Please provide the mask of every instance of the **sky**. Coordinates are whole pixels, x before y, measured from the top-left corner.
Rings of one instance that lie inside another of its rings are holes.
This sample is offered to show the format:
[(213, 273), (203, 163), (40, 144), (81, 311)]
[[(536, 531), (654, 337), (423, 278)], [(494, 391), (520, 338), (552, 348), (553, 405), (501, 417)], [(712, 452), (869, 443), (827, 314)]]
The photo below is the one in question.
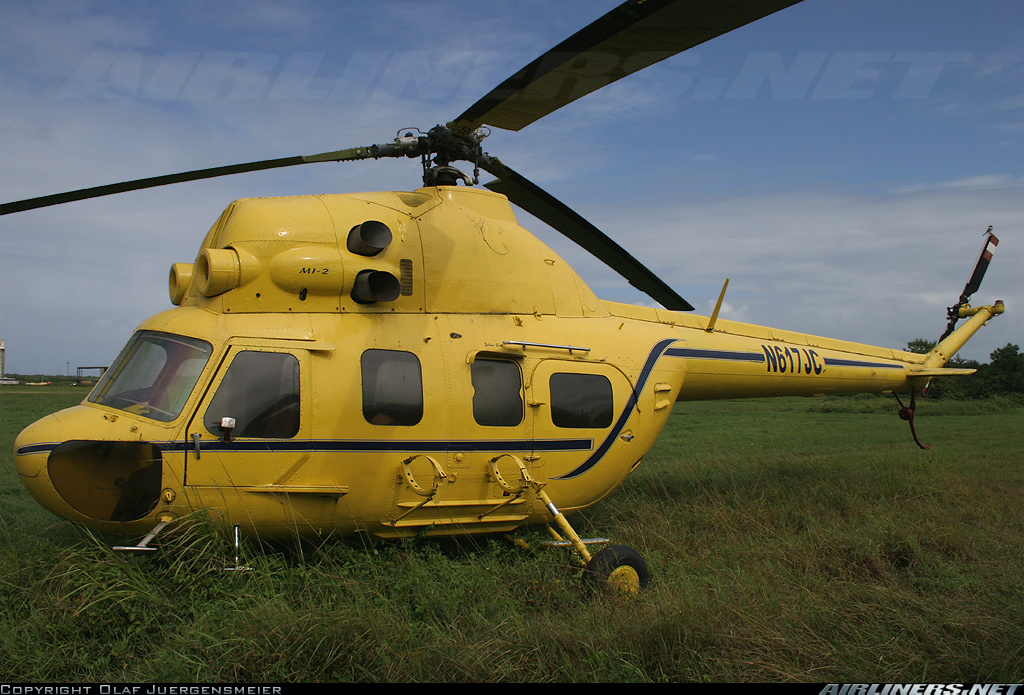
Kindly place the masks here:
[[(937, 339), (971, 272), (990, 224), (1001, 242), (974, 305), (1004, 300), (1007, 311), (979, 332), (959, 355), (985, 362), (995, 348), (1024, 342), (1024, 5), (1013, 0), (808, 0), (704, 44), (594, 93), (515, 133), (494, 129), (483, 148), (570, 206), (644, 262), (704, 315), (711, 313), (725, 278), (731, 279), (721, 317), (900, 349), (915, 338)], [(400, 131), (446, 123), (527, 62), (619, 4), (614, 0), (529, 0), (382, 2), (226, 0), (0, 0), (0, 198), (5, 202), (147, 176), (387, 142)], [(166, 281), (171, 263), (192, 261), (207, 230), (231, 201), (245, 197), (414, 189), (420, 186), (418, 161), (386, 160), (321, 164), (180, 184), (0, 217), (0, 337), (6, 341), (6, 372), (56, 374), (110, 363), (139, 323), (170, 306)], [(524, 212), (519, 222), (553, 246), (604, 299), (653, 304), (613, 273)]]

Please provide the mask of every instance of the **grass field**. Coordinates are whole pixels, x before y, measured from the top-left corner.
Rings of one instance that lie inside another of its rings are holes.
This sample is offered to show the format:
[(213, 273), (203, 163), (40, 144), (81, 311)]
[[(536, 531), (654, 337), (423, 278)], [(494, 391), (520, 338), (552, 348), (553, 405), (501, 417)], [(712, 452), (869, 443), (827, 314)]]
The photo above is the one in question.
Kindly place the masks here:
[(567, 552), (537, 547), (543, 530), (521, 532), (530, 550), (497, 538), (379, 543), (343, 541), (245, 554), (252, 572), (223, 571), (235, 562), (229, 544), (198, 529), (155, 557), (120, 559), (102, 539), (93, 539), (39, 508), (16, 480), (11, 451), (12, 440), (25, 423), (84, 398), (81, 388), (0, 388), (0, 671), (6, 679), (39, 682), (592, 681), (953, 682), (1020, 682), (1024, 674), (1024, 407), (1001, 401), (919, 403), (917, 427), (928, 452), (915, 447), (890, 398), (790, 399), (679, 404), (655, 450), (620, 490), (572, 521), (583, 535), (600, 535), (639, 548), (653, 572), (650, 588), (631, 600), (592, 594), (584, 588)]

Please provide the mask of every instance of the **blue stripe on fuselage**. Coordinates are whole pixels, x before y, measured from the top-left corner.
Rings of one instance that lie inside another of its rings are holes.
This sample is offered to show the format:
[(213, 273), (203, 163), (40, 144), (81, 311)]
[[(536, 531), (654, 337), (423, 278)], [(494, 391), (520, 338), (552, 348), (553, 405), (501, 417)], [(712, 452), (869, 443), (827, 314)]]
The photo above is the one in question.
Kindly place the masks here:
[[(235, 440), (228, 442), (216, 440), (201, 440), (201, 451), (230, 453), (271, 451), (361, 453), (388, 452), (483, 452), (580, 451), (591, 451), (594, 446), (593, 438), (576, 438), (578, 439), (516, 440), (305, 440)], [(47, 453), (60, 446), (61, 442), (25, 445), (16, 450), (17, 455)], [(185, 452), (195, 447), (191, 441), (151, 442), (163, 451), (172, 452)], [(90, 440), (71, 440), (76, 441), (94, 441)]]

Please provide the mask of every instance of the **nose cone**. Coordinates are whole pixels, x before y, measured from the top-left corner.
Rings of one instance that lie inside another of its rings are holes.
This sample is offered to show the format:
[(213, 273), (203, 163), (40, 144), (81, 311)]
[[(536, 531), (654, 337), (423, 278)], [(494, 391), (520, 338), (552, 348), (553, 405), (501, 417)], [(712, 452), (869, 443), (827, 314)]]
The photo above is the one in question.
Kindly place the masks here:
[(50, 451), (61, 442), (62, 428), (60, 414), (51, 414), (24, 428), (14, 442), (15, 461), (16, 469), (22, 481), (42, 504), (34, 488), (40, 482), (46, 480), (45, 466)]
[(22, 482), (40, 504), (59, 516), (106, 533), (116, 533), (120, 525), (147, 517), (159, 503), (162, 477), (162, 454), (157, 444), (127, 439), (129, 418), (119, 418), (87, 406), (77, 406), (39, 420), (21, 432), (15, 442), (15, 463)]

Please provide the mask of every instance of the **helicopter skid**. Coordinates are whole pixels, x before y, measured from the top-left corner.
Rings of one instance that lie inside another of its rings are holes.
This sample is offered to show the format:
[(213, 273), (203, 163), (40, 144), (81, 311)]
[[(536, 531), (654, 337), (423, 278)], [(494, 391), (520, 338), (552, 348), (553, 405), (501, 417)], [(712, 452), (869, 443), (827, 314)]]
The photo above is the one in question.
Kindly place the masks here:
[(158, 549), (148, 544), (156, 538), (156, 537), (171, 521), (171, 519), (163, 519), (154, 527), (152, 531), (148, 534), (135, 546), (114, 546), (112, 550), (121, 551), (131, 551), (135, 552), (139, 551), (148, 552), (152, 552)]

